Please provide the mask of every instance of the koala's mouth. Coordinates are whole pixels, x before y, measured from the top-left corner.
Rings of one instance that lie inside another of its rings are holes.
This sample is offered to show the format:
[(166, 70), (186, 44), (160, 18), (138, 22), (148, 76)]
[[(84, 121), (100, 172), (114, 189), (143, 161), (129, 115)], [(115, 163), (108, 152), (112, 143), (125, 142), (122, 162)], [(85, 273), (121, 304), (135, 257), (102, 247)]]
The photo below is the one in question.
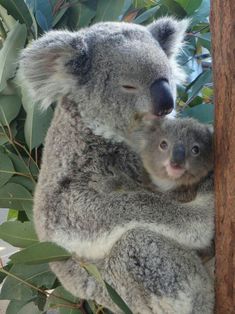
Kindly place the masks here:
[(184, 166), (177, 165), (173, 165), (169, 163), (168, 162), (165, 166), (166, 172), (169, 177), (173, 179), (178, 179), (180, 178), (185, 174), (186, 170)]

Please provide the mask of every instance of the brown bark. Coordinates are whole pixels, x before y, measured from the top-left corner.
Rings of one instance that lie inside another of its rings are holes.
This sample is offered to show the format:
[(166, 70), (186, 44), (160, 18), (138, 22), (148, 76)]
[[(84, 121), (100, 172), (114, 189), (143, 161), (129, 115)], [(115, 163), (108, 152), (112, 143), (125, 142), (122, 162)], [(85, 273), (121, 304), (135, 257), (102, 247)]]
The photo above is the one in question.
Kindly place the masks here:
[(213, 69), (215, 96), (215, 167), (216, 219), (216, 314), (235, 314), (235, 0), (211, 0), (211, 18), (212, 44)]

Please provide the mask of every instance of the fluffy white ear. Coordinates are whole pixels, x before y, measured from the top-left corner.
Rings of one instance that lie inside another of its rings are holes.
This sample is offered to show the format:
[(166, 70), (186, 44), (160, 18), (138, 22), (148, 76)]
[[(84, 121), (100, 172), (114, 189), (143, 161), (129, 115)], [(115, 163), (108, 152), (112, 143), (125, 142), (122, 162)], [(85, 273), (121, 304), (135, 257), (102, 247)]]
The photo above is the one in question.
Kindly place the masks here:
[(160, 45), (167, 55), (169, 57), (176, 56), (179, 52), (180, 48), (181, 48), (183, 43), (182, 42), (186, 31), (189, 25), (190, 21), (189, 19), (177, 20), (171, 17), (164, 17), (157, 20), (149, 25), (148, 28), (154, 38), (158, 41)]
[(42, 109), (46, 109), (51, 103), (56, 101), (61, 97), (69, 93), (79, 81), (79, 77), (83, 77), (88, 70), (89, 65), (88, 48), (82, 36), (78, 33), (74, 33), (66, 31), (51, 31), (29, 45), (21, 54), (19, 62), (19, 71), (18, 76), (22, 83), (28, 90), (33, 99), (41, 104)]

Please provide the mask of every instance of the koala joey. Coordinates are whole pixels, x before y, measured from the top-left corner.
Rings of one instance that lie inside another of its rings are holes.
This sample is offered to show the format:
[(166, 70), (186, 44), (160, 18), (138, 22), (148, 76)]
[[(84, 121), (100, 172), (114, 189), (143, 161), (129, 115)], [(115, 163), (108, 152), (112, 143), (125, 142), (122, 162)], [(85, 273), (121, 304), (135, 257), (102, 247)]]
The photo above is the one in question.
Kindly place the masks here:
[[(155, 116), (147, 114), (136, 115), (130, 129), (128, 142), (139, 155), (148, 174), (146, 174), (146, 186), (154, 191), (165, 192), (167, 197), (171, 197), (178, 201), (185, 202), (193, 200), (196, 196), (198, 184), (213, 170), (213, 133), (212, 126), (202, 124), (193, 119), (172, 119), (164, 118), (160, 119)], [(105, 181), (94, 175), (91, 185), (99, 191), (105, 193), (109, 193), (113, 191), (124, 191), (138, 188), (133, 180), (121, 172), (116, 172), (113, 168), (113, 177), (109, 178)], [(213, 179), (211, 175), (211, 187), (206, 187), (213, 191)]]
[[(146, 188), (145, 180), (146, 172), (140, 157), (129, 144), (129, 126), (135, 115), (146, 112), (159, 116), (167, 115), (173, 108), (176, 95), (176, 86), (183, 78), (183, 72), (177, 63), (177, 56), (182, 46), (182, 40), (188, 24), (187, 20), (178, 21), (169, 17), (158, 20), (146, 27), (134, 24), (113, 22), (99, 23), (77, 32), (61, 31), (51, 31), (32, 43), (21, 54), (19, 70), (21, 80), (35, 101), (39, 102), (44, 110), (53, 102), (57, 102), (53, 120), (47, 133), (39, 178), (34, 197), (34, 218), (36, 230), (40, 241), (52, 241), (70, 251), (73, 257), (65, 261), (51, 262), (51, 267), (65, 288), (76, 296), (85, 299), (94, 299), (116, 313), (120, 312), (108, 295), (106, 289), (85, 271), (80, 265), (80, 261), (92, 263), (96, 265), (104, 278), (121, 296), (135, 314), (155, 313), (208, 314), (213, 312), (213, 286), (205, 269), (194, 250), (208, 246), (213, 237), (214, 229), (214, 212), (213, 193), (205, 192), (206, 181), (199, 185), (195, 200), (185, 203), (180, 203), (159, 193), (155, 193)], [(107, 194), (98, 192), (91, 186), (94, 174), (100, 176), (104, 182), (113, 175), (113, 169), (132, 179), (138, 190), (116, 191)]]

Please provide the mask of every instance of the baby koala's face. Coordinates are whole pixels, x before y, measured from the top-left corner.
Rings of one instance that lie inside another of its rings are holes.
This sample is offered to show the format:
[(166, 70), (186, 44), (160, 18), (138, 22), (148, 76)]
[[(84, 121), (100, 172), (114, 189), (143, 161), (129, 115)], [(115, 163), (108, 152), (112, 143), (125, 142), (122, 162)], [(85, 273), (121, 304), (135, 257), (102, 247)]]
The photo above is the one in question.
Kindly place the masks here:
[(139, 153), (145, 167), (154, 183), (162, 190), (168, 190), (183, 185), (191, 185), (198, 182), (212, 170), (213, 166), (213, 130), (207, 125), (202, 124), (192, 119), (169, 119), (167, 118), (157, 119), (147, 116), (143, 116), (137, 119), (135, 126), (130, 130), (130, 141), (134, 148)]

